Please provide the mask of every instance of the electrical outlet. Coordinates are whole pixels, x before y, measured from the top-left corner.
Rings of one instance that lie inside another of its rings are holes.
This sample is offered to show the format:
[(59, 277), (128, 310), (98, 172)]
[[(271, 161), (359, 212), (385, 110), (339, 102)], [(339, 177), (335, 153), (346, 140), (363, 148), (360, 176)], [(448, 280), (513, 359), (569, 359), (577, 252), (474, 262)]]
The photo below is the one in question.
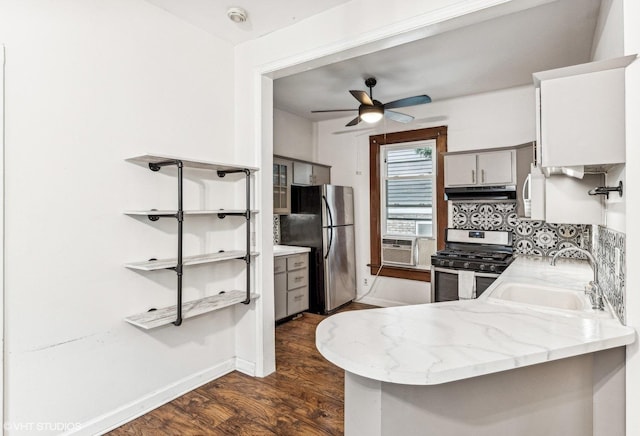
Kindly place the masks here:
[(364, 286), (368, 286), (368, 279), (366, 278), (364, 278)]

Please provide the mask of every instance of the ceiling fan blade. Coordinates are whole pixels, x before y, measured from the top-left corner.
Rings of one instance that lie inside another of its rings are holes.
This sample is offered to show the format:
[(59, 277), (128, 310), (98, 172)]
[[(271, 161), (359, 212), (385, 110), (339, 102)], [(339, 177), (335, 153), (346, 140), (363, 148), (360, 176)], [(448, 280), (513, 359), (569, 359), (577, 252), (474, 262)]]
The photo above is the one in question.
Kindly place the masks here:
[(352, 90), (349, 91), (361, 104), (373, 106), (374, 104), (370, 97), (365, 91)]
[(349, 111), (353, 112), (354, 111), (358, 111), (357, 107), (356, 109), (344, 109), (326, 110), (312, 110), (311, 113), (318, 113), (337, 112), (344, 112)]
[(427, 95), (420, 95), (418, 96), (409, 97), (397, 100), (384, 104), (384, 109), (389, 109), (405, 107), (429, 103), (431, 102), (431, 98)]
[(409, 115), (393, 111), (387, 110), (385, 108), (384, 114), (387, 118), (391, 119), (391, 120), (403, 123), (407, 123), (411, 122), (414, 118), (414, 117)]
[(360, 117), (358, 116), (345, 125), (347, 127), (353, 126), (357, 125), (360, 121)]

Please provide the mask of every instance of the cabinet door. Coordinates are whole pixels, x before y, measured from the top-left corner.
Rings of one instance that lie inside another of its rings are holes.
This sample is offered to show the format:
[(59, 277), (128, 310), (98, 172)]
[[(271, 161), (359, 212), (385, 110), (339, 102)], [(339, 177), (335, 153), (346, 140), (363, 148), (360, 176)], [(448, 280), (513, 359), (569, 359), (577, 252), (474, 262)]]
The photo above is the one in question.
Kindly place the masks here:
[(479, 153), (477, 157), (478, 174), (477, 175), (478, 183), (482, 185), (491, 185), (514, 184), (514, 170), (513, 165), (515, 156), (513, 151), (508, 150), (506, 151), (499, 151), (495, 152)]
[(283, 272), (286, 272), (287, 266), (287, 259), (283, 257), (275, 257), (274, 260), (274, 272), (275, 274)]
[(293, 271), (298, 269), (307, 268), (308, 264), (308, 254), (306, 253), (296, 255), (288, 256), (286, 259), (287, 271)]
[(313, 185), (331, 184), (330, 175), (330, 167), (321, 166), (317, 165), (313, 165)]
[(308, 287), (303, 287), (287, 292), (287, 315), (291, 315), (302, 312), (309, 308), (309, 298)]
[(290, 214), (290, 197), (291, 175), (292, 166), (290, 161), (274, 158), (273, 171), (273, 205), (275, 214)]
[(475, 185), (477, 181), (476, 166), (476, 154), (474, 153), (467, 154), (449, 155), (444, 156), (445, 184), (446, 187), (453, 186), (464, 186)]
[(560, 175), (554, 175), (545, 179), (545, 218), (547, 222), (559, 224), (603, 224), (603, 201), (602, 196), (588, 196), (588, 191), (604, 183), (604, 175), (596, 175), (586, 175), (581, 179)]
[(286, 273), (280, 273), (274, 274), (274, 293), (275, 315), (275, 321), (279, 320), (287, 316), (287, 301), (288, 297), (287, 292), (287, 280)]
[(313, 165), (309, 163), (303, 162), (293, 161), (293, 183), (299, 185), (312, 185)]
[(543, 167), (557, 166), (590, 165), (621, 163), (625, 161), (625, 107), (624, 86), (625, 70), (621, 68), (542, 81), (540, 90), (541, 98), (541, 158)]
[(287, 273), (287, 288), (289, 291), (298, 288), (303, 287), (308, 287), (308, 268), (301, 269)]

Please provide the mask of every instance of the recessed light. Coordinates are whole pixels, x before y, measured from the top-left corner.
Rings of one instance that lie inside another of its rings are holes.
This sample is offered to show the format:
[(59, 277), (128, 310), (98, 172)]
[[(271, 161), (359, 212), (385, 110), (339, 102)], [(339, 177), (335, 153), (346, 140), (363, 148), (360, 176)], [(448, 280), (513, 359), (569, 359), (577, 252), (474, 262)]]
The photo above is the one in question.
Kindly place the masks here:
[(243, 8), (237, 7), (232, 7), (227, 10), (227, 15), (229, 19), (236, 23), (242, 23), (246, 21), (247, 19), (247, 13)]

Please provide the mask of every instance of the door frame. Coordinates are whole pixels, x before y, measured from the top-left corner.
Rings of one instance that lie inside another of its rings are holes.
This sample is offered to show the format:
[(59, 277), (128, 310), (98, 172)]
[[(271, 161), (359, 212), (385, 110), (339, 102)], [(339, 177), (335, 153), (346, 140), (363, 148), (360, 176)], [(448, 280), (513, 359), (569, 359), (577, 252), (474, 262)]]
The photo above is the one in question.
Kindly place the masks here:
[(2, 353), (0, 357), (0, 421), (2, 425), (0, 428), (0, 435), (4, 435), (4, 400), (5, 372), (4, 368), (5, 352), (4, 329), (4, 311), (5, 289), (4, 264), (5, 266), (5, 241), (4, 230), (5, 226), (4, 222), (5, 208), (4, 189), (5, 169), (4, 156), (5, 152), (4, 141), (5, 136), (4, 129), (4, 87), (5, 49), (3, 44), (0, 44), (0, 202), (1, 206), (0, 215), (0, 239), (2, 242), (2, 247), (0, 250), (0, 347)]
[[(286, 55), (277, 60), (253, 65), (251, 73), (254, 96), (251, 113), (252, 124), (257, 127), (255, 150), (259, 166), (263, 168), (261, 182), (263, 186), (257, 189), (264, 211), (273, 210), (263, 206), (272, 203), (272, 189), (264, 189), (272, 183), (273, 145), (273, 80), (350, 58), (367, 54), (487, 20), (544, 4), (555, 0), (471, 0), (464, 2), (460, 2), (363, 33), (350, 36), (336, 42), (316, 48), (302, 51), (292, 55)], [(263, 285), (263, 291), (271, 292), (271, 296), (261, 301), (261, 309), (257, 315), (256, 346), (256, 376), (266, 376), (275, 370), (275, 326), (267, 321), (273, 318), (273, 307), (268, 307), (268, 303), (273, 301), (273, 284)], [(273, 240), (269, 231), (272, 225), (270, 213), (260, 216), (262, 233), (262, 252), (268, 256), (272, 252)], [(273, 264), (262, 259), (259, 275), (265, 283), (273, 283)]]

